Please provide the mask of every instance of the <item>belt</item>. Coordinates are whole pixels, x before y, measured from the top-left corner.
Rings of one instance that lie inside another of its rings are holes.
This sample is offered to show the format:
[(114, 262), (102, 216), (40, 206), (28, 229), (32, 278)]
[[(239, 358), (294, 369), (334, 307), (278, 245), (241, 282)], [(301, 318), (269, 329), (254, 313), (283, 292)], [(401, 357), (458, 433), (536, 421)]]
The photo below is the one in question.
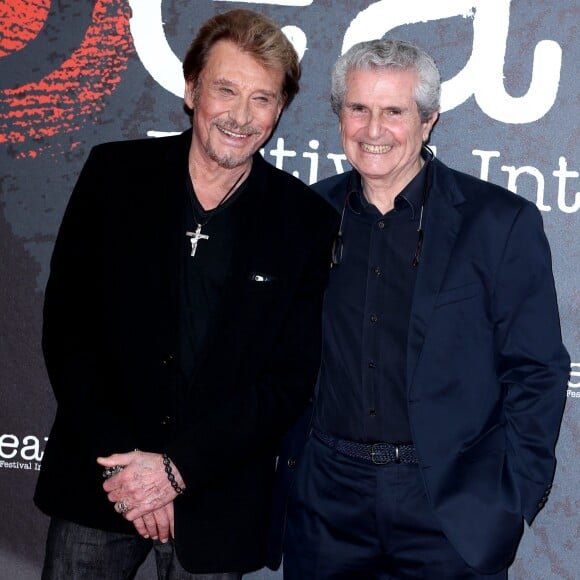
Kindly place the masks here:
[(338, 439), (320, 431), (313, 430), (313, 434), (324, 444), (347, 456), (368, 461), (377, 464), (402, 463), (403, 464), (417, 464), (418, 460), (415, 446), (411, 444), (395, 444), (383, 442), (382, 443), (366, 444), (342, 439)]

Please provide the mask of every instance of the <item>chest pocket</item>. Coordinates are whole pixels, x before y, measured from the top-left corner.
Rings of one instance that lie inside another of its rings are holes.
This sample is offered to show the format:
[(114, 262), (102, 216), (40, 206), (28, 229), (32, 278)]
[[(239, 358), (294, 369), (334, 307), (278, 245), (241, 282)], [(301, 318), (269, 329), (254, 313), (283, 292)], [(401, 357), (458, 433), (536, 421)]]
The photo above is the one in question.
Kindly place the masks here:
[(481, 290), (480, 284), (477, 281), (452, 288), (442, 290), (438, 296), (435, 305), (436, 308), (470, 299), (478, 295)]

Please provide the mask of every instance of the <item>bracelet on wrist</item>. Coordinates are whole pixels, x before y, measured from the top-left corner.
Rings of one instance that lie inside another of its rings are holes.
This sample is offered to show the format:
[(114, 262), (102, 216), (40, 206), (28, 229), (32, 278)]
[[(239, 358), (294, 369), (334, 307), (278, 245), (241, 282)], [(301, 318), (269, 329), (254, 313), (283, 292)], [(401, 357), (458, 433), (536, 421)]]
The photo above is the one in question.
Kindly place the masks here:
[(176, 492), (178, 494), (183, 494), (185, 491), (185, 486), (179, 486), (175, 478), (172, 468), (170, 459), (166, 453), (163, 453), (162, 455), (164, 467), (169, 481), (172, 487)]

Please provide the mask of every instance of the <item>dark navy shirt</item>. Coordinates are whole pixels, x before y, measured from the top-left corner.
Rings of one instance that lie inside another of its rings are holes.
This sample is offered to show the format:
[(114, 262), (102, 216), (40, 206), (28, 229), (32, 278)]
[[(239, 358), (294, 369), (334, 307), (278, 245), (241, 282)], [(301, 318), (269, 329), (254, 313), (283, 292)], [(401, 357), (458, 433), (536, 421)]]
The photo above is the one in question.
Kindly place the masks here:
[(341, 263), (332, 268), (324, 302), (324, 330), (322, 363), (318, 383), (313, 425), (315, 429), (346, 439), (363, 442), (410, 442), (412, 438), (408, 418), (406, 388), (406, 350), (412, 298), (418, 269), (412, 265), (418, 239), (418, 226), (428, 163), (395, 199), (394, 208), (384, 215), (363, 196), (359, 174), (353, 170), (344, 194), (348, 196), (342, 227), (343, 250)]

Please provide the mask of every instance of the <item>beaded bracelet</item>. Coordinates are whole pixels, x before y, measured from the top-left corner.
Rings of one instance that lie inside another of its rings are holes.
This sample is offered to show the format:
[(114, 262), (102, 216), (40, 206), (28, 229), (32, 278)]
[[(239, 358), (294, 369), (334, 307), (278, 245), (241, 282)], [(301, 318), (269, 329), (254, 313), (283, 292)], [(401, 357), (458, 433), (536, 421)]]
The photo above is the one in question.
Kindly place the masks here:
[(166, 473), (169, 481), (174, 490), (179, 494), (183, 494), (185, 492), (186, 486), (180, 487), (176, 480), (171, 467), (171, 461), (167, 454), (163, 453), (162, 455)]

